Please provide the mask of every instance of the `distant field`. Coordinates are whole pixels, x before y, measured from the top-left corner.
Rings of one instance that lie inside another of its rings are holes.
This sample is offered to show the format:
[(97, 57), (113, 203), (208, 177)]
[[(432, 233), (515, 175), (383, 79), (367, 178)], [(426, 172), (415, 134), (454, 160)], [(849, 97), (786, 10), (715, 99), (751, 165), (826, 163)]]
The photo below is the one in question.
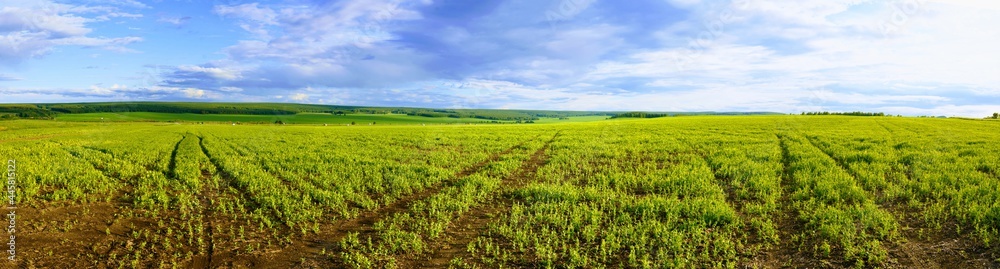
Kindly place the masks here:
[(244, 123), (272, 123), (279, 121), (290, 124), (348, 124), (353, 122), (357, 124), (365, 124), (373, 122), (377, 124), (423, 124), (478, 123), (490, 122), (488, 120), (469, 118), (439, 118), (412, 116), (397, 114), (388, 115), (382, 114), (349, 114), (340, 116), (322, 113), (301, 113), (293, 115), (245, 115), (223, 114), (186, 114), (143, 112), (124, 112), (122, 113), (98, 113), (62, 114), (56, 117), (56, 121), (76, 121), (87, 122), (110, 121), (116, 122), (133, 121), (178, 121), (201, 122), (229, 122), (233, 121)]
[(609, 116), (605, 116), (586, 116), (570, 117), (566, 119), (552, 118), (542, 118), (538, 120), (535, 120), (535, 123), (564, 123), (579, 122), (583, 122), (602, 121), (611, 117)]
[[(412, 116), (400, 114), (361, 114), (333, 115), (325, 113), (301, 113), (293, 115), (246, 115), (224, 114), (208, 114), (140, 112), (125, 112), (121, 113), (97, 113), (61, 114), (55, 118), (59, 121), (86, 122), (101, 122), (169, 121), (208, 122), (273, 123), (279, 120), (288, 124), (348, 124), (353, 122), (357, 124), (365, 124), (373, 122), (377, 124), (443, 124), (466, 123), (488, 123), (493, 121), (491, 120), (472, 118), (457, 118)], [(579, 116), (561, 120), (557, 118), (544, 118), (534, 121), (538, 123), (569, 123), (598, 121), (605, 120), (609, 116)]]

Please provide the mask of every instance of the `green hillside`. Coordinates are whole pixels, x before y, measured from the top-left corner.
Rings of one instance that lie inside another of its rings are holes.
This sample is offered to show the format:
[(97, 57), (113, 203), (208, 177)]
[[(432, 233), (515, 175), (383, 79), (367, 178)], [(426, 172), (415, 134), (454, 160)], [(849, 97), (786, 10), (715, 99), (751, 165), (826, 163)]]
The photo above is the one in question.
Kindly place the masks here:
[[(367, 121), (362, 115), (388, 115), (385, 121), (396, 123), (457, 123), (488, 122), (566, 122), (570, 117), (578, 121), (593, 121), (594, 119), (638, 117), (642, 118), (653, 117), (702, 115), (770, 115), (779, 113), (765, 112), (620, 112), (598, 111), (507, 110), (503, 109), (445, 109), (427, 108), (350, 106), (280, 103), (217, 103), (195, 102), (97, 102), (90, 103), (0, 104), (0, 119), (24, 118), (29, 119), (56, 119), (70, 121), (97, 121), (101, 120), (128, 121), (221, 121), (268, 122), (281, 121), (285, 123), (347, 123), (360, 120)], [(322, 114), (326, 116), (340, 116), (334, 119), (312, 114)], [(407, 118), (402, 115), (416, 117), (420, 119)]]

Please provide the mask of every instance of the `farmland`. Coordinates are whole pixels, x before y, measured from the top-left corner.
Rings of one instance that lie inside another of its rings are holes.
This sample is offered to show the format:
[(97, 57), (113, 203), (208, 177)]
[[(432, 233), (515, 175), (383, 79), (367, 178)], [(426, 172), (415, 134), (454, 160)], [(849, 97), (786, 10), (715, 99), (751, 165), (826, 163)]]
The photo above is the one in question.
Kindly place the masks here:
[(0, 157), (17, 161), (17, 261), (4, 264), (23, 268), (153, 267), (366, 268), (570, 268), (811, 267), (979, 268), (1000, 266), (1000, 131), (1000, 122), (952, 119), (830, 116), (692, 116), (667, 118), (599, 120), (561, 124), (484, 125), (330, 126), (183, 124), (144, 122), (0, 121)]
[(119, 113), (97, 113), (63, 114), (56, 117), (56, 121), (89, 122), (138, 122), (142, 121), (153, 122), (206, 122), (271, 123), (280, 122), (292, 124), (348, 124), (352, 123), (359, 124), (377, 123), (388, 124), (442, 124), (465, 123), (482, 123), (489, 122), (489, 120), (470, 118), (439, 118), (412, 116), (396, 114), (360, 114), (332, 115), (328, 113), (303, 113), (287, 115), (249, 115), (227, 114), (187, 114), (144, 112), (123, 112)]
[[(224, 123), (271, 124), (277, 122), (292, 124), (357, 124), (366, 125), (370, 123), (394, 125), (431, 124), (447, 124), (514, 123), (517, 121), (501, 120), (491, 120), (475, 118), (425, 117), (400, 114), (352, 114), (334, 115), (327, 113), (303, 113), (279, 115), (256, 115), (222, 114), (165, 113), (151, 112), (125, 112), (109, 113), (94, 113), (62, 114), (54, 118), (58, 121), (81, 122), (167, 122)], [(536, 123), (567, 123), (606, 120), (608, 116), (576, 116), (561, 118), (540, 118)]]

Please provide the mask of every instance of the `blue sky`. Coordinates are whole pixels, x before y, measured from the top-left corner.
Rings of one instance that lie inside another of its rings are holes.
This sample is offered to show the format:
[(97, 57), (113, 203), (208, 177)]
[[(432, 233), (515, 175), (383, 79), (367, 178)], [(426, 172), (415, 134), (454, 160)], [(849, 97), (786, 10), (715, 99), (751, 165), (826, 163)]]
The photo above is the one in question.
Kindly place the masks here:
[(0, 103), (110, 101), (203, 101), (290, 102), (351, 105), (523, 109), (690, 111), (877, 111), (909, 115), (987, 116), (1000, 110), (1000, 16), (1000, 3), (976, 0), (815, 1), (585, 0), (422, 0), (268, 1), (224, 0), (204, 1), (138, 0), (32, 1), (0, 0)]

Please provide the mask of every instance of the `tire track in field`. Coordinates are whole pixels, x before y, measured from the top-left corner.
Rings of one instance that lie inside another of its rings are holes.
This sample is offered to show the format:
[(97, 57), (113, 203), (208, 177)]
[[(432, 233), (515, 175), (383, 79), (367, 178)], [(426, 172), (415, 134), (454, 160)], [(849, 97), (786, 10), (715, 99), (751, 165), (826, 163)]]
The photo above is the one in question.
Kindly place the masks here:
[[(201, 208), (201, 222), (203, 227), (206, 227), (205, 235), (207, 248), (206, 258), (207, 258), (206, 268), (214, 268), (213, 264), (215, 253), (215, 245), (214, 234), (215, 226), (212, 209), (210, 209), (211, 201), (215, 201), (218, 190), (213, 188), (209, 189), (210, 184), (206, 184), (203, 187), (199, 196), (199, 201)], [(206, 170), (202, 170), (200, 179), (204, 180), (212, 178), (211, 174)]]
[[(733, 209), (739, 219), (745, 223), (749, 223), (756, 217), (754, 213), (747, 213), (746, 205), (750, 201), (761, 201), (756, 197), (751, 197), (743, 201), (739, 199), (731, 177), (720, 175), (717, 170), (712, 164), (711, 159), (706, 152), (699, 152), (700, 156), (711, 171), (713, 175), (715, 184), (722, 189), (725, 194), (725, 200), (728, 206)], [(752, 229), (746, 229), (746, 234), (744, 237), (748, 245), (764, 247), (771, 241), (759, 235), (759, 231), (756, 232)], [(740, 255), (758, 255), (765, 252), (762, 249), (754, 252), (745, 252)], [(751, 268), (756, 268), (761, 266), (750, 266), (746, 264), (741, 264), (742, 267)], [(764, 215), (759, 218), (768, 218), (773, 216)], [(749, 262), (740, 258), (739, 262), (744, 263)], [(749, 261), (750, 264), (759, 263), (758, 261)], [(781, 206), (779, 199), (778, 206)], [(780, 214), (783, 212), (773, 212)], [(786, 192), (782, 190), (783, 195)], [(773, 225), (779, 225), (777, 222)]]
[[(299, 185), (308, 187), (312, 187), (319, 190), (328, 191), (327, 189), (319, 187), (309, 180), (300, 179), (294, 182), (274, 171), (275, 169), (266, 165), (262, 159), (256, 158), (250, 158), (250, 163), (251, 163), (259, 167), (264, 171), (282, 183), (282, 184), (287, 190), (301, 194), (305, 193), (304, 189), (299, 187)], [(245, 154), (248, 152), (253, 152), (253, 150), (246, 147), (234, 144), (223, 140), (221, 144), (223, 144), (237, 154)], [(323, 205), (313, 197), (310, 202), (315, 206), (322, 207)]]
[[(922, 228), (924, 220), (921, 211), (899, 204), (895, 204), (889, 207), (895, 212), (898, 212), (897, 219), (900, 225), (900, 233), (906, 240), (898, 243), (887, 245), (887, 249), (889, 256), (895, 259), (894, 263), (901, 268), (909, 267), (931, 269), (937, 269), (941, 267), (928, 250), (927, 244), (920, 242), (921, 233), (919, 232)], [(896, 162), (899, 162), (902, 166), (901, 170), (896, 170), (902, 172), (905, 177), (907, 182), (914, 182), (914, 168), (910, 162), (902, 162), (900, 159), (905, 150), (900, 147), (901, 144), (892, 147), (897, 156)], [(915, 241), (910, 239), (915, 237)]]
[[(739, 203), (735, 188), (732, 183), (733, 179), (719, 174), (717, 169), (713, 166), (709, 151), (704, 149), (699, 148), (696, 144), (689, 140), (681, 138), (676, 140), (683, 142), (689, 147), (691, 152), (699, 156), (704, 162), (704, 163), (711, 171), (716, 184), (722, 189), (726, 196), (726, 202), (742, 219), (747, 220), (747, 216), (743, 213), (745, 203)], [(674, 152), (670, 154), (673, 156), (686, 153), (688, 152)], [(660, 168), (662, 169), (662, 164)]]
[(813, 138), (806, 136), (806, 140), (809, 141), (810, 145), (818, 150), (834, 161), (838, 167), (849, 175), (854, 179), (854, 184), (859, 186), (865, 191), (875, 196), (874, 202), (881, 208), (888, 206), (884, 202), (880, 202), (885, 195), (883, 191), (876, 188), (868, 188), (862, 183), (858, 175), (843, 159), (835, 157), (828, 149), (819, 146), (815, 141), (819, 137)]
[(895, 132), (887, 127), (882, 121), (883, 120), (875, 119), (873, 120), (881, 127), (889, 134), (890, 134), (890, 137), (894, 137), (896, 136)]
[[(223, 158), (226, 156), (213, 155), (205, 145), (205, 136), (199, 135), (199, 146), (211, 165), (215, 168), (216, 174), (223, 182), (215, 181), (213, 187), (216, 195), (224, 195), (230, 198), (234, 198), (237, 202), (229, 201), (229, 203), (243, 202), (242, 208), (246, 210), (241, 214), (236, 211), (229, 212), (230, 215), (222, 214), (215, 217), (211, 233), (213, 237), (210, 247), (211, 263), (206, 265), (210, 268), (227, 267), (234, 266), (234, 262), (241, 262), (243, 267), (259, 267), (258, 260), (253, 256), (248, 257), (244, 254), (238, 254), (240, 248), (245, 247), (236, 241), (226, 241), (216, 242), (214, 238), (218, 222), (222, 222), (223, 226), (232, 229), (236, 227), (248, 227), (246, 234), (251, 237), (264, 235), (263, 231), (251, 226), (244, 226), (240, 224), (244, 221), (253, 222), (257, 220), (248, 216), (252, 209), (258, 210), (263, 208), (266, 216), (275, 220), (280, 220), (275, 208), (265, 208), (252, 198), (253, 194), (239, 186), (235, 177), (220, 164), (219, 158)], [(258, 237), (247, 239), (241, 239), (245, 242), (254, 242), (266, 239)], [(216, 138), (221, 147), (227, 146), (223, 140)], [(230, 191), (223, 193), (218, 189), (223, 186)], [(220, 229), (221, 236), (226, 237), (225, 229)], [(202, 171), (204, 177), (207, 171)], [(192, 264), (193, 267), (201, 264)], [(212, 199), (218, 199), (215, 195)]]
[[(776, 228), (778, 232), (778, 243), (765, 253), (766, 258), (763, 265), (757, 265), (768, 268), (783, 268), (795, 264), (801, 264), (801, 257), (795, 243), (792, 239), (795, 233), (802, 230), (802, 225), (798, 220), (798, 213), (793, 207), (791, 196), (795, 189), (795, 184), (791, 167), (791, 158), (787, 143), (787, 136), (780, 134), (776, 134), (781, 150), (782, 171), (780, 184), (782, 189), (782, 194), (778, 201), (779, 212), (776, 212), (775, 221)], [(799, 256), (798, 262), (792, 260)]]
[(188, 137), (187, 135), (183, 135), (181, 139), (176, 143), (172, 151), (170, 160), (168, 164), (168, 171), (170, 171), (170, 175), (166, 175), (171, 178), (177, 179), (176, 164), (177, 153), (182, 142)]
[(456, 182), (460, 179), (478, 172), (484, 166), (497, 160), (502, 156), (510, 153), (516, 148), (520, 147), (528, 141), (524, 141), (497, 154), (492, 155), (487, 159), (463, 170), (449, 179), (430, 187), (409, 195), (400, 198), (391, 204), (363, 214), (341, 225), (342, 229), (345, 227), (350, 228), (357, 226), (363, 227), (361, 230), (371, 230), (372, 226), (379, 220), (392, 215), (396, 213), (408, 210), (412, 203), (429, 197), (439, 192), (452, 183)]
[[(718, 169), (714, 168), (707, 153), (703, 152), (699, 152), (698, 154), (702, 159), (707, 167), (709, 168), (713, 175), (714, 181), (723, 191), (725, 193), (727, 205), (734, 209), (741, 219), (748, 220), (749, 218), (744, 213), (745, 207), (744, 209), (745, 202), (739, 202), (735, 188), (733, 185), (733, 179), (727, 176), (719, 175)], [(749, 198), (753, 200), (757, 198)]]
[[(304, 189), (299, 186), (311, 187), (319, 190), (328, 191), (327, 189), (319, 187), (311, 181), (300, 178), (294, 182), (276, 172), (276, 169), (268, 166), (263, 159), (257, 158), (250, 158), (251, 163), (259, 167), (264, 171), (282, 183), (282, 185), (290, 191), (300, 194), (306, 193)], [(253, 150), (244, 146), (233, 144), (234, 143), (222, 142), (230, 149), (239, 154), (244, 154), (244, 152), (252, 152)], [(310, 199), (312, 204), (319, 207), (324, 206), (314, 197)]]
[[(357, 233), (360, 238), (370, 238), (374, 233), (374, 224), (383, 219), (398, 213), (405, 212), (416, 202), (427, 198), (442, 191), (445, 187), (479, 171), (488, 164), (497, 160), (502, 156), (506, 155), (530, 141), (539, 138), (535, 136), (496, 154), (491, 155), (485, 160), (464, 169), (448, 179), (414, 193), (401, 197), (392, 203), (376, 209), (367, 211), (354, 218), (336, 221), (326, 225), (316, 234), (312, 234), (310, 239), (304, 238), (299, 240), (305, 244), (299, 244), (286, 248), (286, 251), (310, 252), (314, 255), (318, 255), (319, 250), (333, 250), (340, 249), (340, 240), (350, 233)], [(272, 268), (287, 268), (287, 264), (274, 263)], [(287, 262), (299, 263), (299, 260), (292, 260)], [(323, 256), (319, 260), (327, 260)]]
[(910, 133), (915, 135), (919, 135), (922, 133), (914, 130), (908, 127), (903, 126), (899, 124), (887, 121), (886, 122), (889, 126), (890, 125), (894, 126), (894, 127)]
[(874, 202), (881, 208), (885, 208), (889, 206), (887, 201), (883, 201), (884, 191), (873, 187), (873, 188), (866, 187), (860, 179), (857, 172), (856, 172), (850, 168), (846, 161), (840, 158), (836, 158), (828, 149), (818, 146), (814, 140), (819, 138), (811, 138), (807, 135), (805, 140), (809, 141), (810, 145), (818, 150), (834, 161), (838, 167), (849, 175), (854, 179), (854, 184), (859, 186), (867, 193), (874, 195)]
[[(879, 202), (884, 195), (881, 190), (874, 189), (870, 189), (864, 186), (860, 180), (856, 172), (849, 168), (849, 167), (844, 160), (836, 158), (833, 154), (826, 149), (818, 146), (815, 140), (819, 137), (812, 138), (803, 134), (805, 140), (810, 143), (808, 145), (814, 148), (828, 157), (844, 172), (851, 177), (853, 181), (853, 185), (860, 187), (865, 194), (870, 195), (874, 195), (875, 199), (871, 201), (876, 206), (878, 210), (887, 213), (898, 213), (891, 215), (897, 224), (902, 223), (900, 219), (906, 216), (896, 215), (900, 212), (894, 212), (891, 210), (892, 206), (886, 202)], [(885, 240), (877, 239), (880, 243), (884, 243), (882, 249), (886, 251), (890, 251), (889, 245), (892, 244), (892, 240)], [(792, 263), (795, 264), (806, 264), (801, 262), (799, 263)]]
[[(219, 163), (217, 156), (212, 155), (204, 144), (204, 136), (199, 136), (199, 146), (201, 147), (202, 151), (216, 169), (218, 175), (221, 176), (227, 186), (235, 190), (239, 193), (241, 199), (249, 207), (255, 209), (261, 208), (261, 205), (251, 198), (252, 194), (243, 188), (239, 187), (236, 183), (236, 178), (222, 166)], [(267, 208), (268, 215), (275, 219), (280, 219), (273, 209)]]
[[(198, 198), (201, 209), (201, 225), (206, 228), (203, 238), (207, 238), (206, 242), (207, 248), (205, 268), (213, 268), (215, 252), (215, 242), (214, 237), (215, 224), (213, 214), (211, 207), (212, 203), (216, 198), (218, 191), (211, 182), (213, 175), (207, 170), (201, 169), (199, 179), (203, 184)], [(202, 137), (198, 137), (199, 141), (199, 145), (202, 145)], [(192, 136), (185, 136), (184, 139), (188, 139)], [(211, 158), (206, 155), (204, 156), (211, 161)], [(200, 154), (206, 154), (203, 150)], [(216, 168), (217, 171), (222, 169)]]
[[(136, 239), (127, 235), (133, 232), (149, 229), (153, 225), (153, 221), (138, 216), (125, 218), (119, 216), (124, 214), (133, 215), (138, 209), (133, 199), (118, 199), (112, 217), (113, 218), (106, 228), (114, 231), (107, 237), (100, 239), (104, 243), (98, 243), (109, 247), (102, 253), (96, 253), (99, 258), (108, 259), (112, 254), (125, 249)], [(139, 183), (135, 181), (141, 176), (125, 178), (119, 172), (108, 169), (102, 164), (81, 156), (81, 153), (67, 148), (60, 143), (56, 142), (62, 149), (78, 159), (82, 160), (91, 164), (93, 168), (111, 179), (116, 179), (127, 184), (117, 191), (116, 197), (135, 197), (137, 193), (135, 186)], [(102, 154), (113, 160), (124, 162), (128, 161), (117, 157), (109, 150), (91, 146), (79, 146), (80, 151), (91, 151), (97, 154)], [(167, 171), (154, 169), (147, 165), (136, 165), (150, 172), (159, 173), (169, 179), (176, 179), (173, 166)], [(171, 166), (175, 165), (176, 153), (180, 144), (186, 137), (185, 135), (175, 146), (169, 162)], [(149, 264), (150, 260), (143, 260), (142, 263)], [(111, 266), (114, 264), (109, 262), (106, 266)]]
[[(471, 258), (471, 253), (467, 253), (466, 246), (485, 231), (488, 224), (496, 215), (510, 210), (514, 202), (512, 198), (498, 197), (489, 201), (485, 201), (472, 208), (449, 224), (441, 236), (434, 242), (430, 242), (428, 248), (435, 251), (409, 260), (403, 259), (401, 267), (447, 268), (451, 260), (457, 257), (466, 258)], [(559, 135), (558, 131), (543, 146), (533, 153), (529, 159), (524, 161), (518, 171), (513, 173), (501, 182), (501, 188), (513, 190), (524, 186), (531, 182), (534, 178), (538, 169), (547, 163), (549, 156), (547, 152), (551, 144)]]
[(853, 177), (857, 185), (858, 182), (858, 178), (855, 172), (851, 170), (844, 160), (837, 158), (830, 152), (826, 148), (818, 146), (815, 141), (819, 137), (813, 138), (805, 135), (806, 140), (810, 143), (810, 145), (818, 150), (824, 154), (832, 160), (843, 170)]
[[(109, 178), (113, 180), (117, 180), (124, 183), (125, 185), (118, 189), (115, 198), (130, 197), (134, 196), (135, 192), (134, 188), (136, 177), (127, 178), (123, 178), (119, 172), (110, 170), (102, 164), (93, 161), (85, 157), (81, 156), (81, 153), (67, 148), (66, 146), (59, 144), (61, 149), (77, 159), (78, 159), (90, 164), (92, 168)], [(99, 152), (102, 154), (108, 155), (111, 159), (118, 159), (113, 156), (104, 152), (87, 147), (84, 146), (79, 148)], [(135, 206), (134, 201), (125, 199), (122, 199), (117, 202), (123, 204), (127, 204), (133, 207)]]
[[(238, 213), (239, 211), (210, 216), (207, 214), (224, 213), (219, 210), (219, 195), (228, 198), (234, 198), (244, 203), (243, 209), (258, 209), (262, 206), (251, 198), (252, 194), (235, 184), (236, 178), (220, 165), (218, 159), (213, 156), (204, 144), (205, 136), (198, 135), (198, 143), (202, 153), (209, 159), (209, 163), (217, 170), (214, 175), (206, 170), (201, 170), (201, 178), (207, 178), (212, 179), (201, 190), (200, 202), (207, 203), (208, 206), (203, 207), (203, 216), (209, 219), (209, 226), (204, 226), (210, 239), (208, 243), (208, 263), (203, 265), (208, 268), (245, 267), (260, 267), (260, 262), (256, 256), (248, 256), (244, 253), (239, 255), (238, 251), (242, 246), (237, 241), (215, 240), (215, 233), (219, 232), (221, 237), (226, 237), (225, 229), (218, 227), (248, 227), (246, 234), (251, 237), (263, 235), (262, 230), (258, 230), (252, 226), (244, 226), (240, 224), (244, 221), (256, 221), (248, 215), (249, 211)], [(275, 209), (268, 208), (265, 214), (274, 219), (278, 219)], [(266, 238), (255, 237), (257, 238), (241, 239), (247, 242), (258, 242)], [(227, 187), (233, 191), (227, 192), (221, 192), (220, 187)], [(201, 267), (197, 259), (190, 267)], [(213, 201), (216, 201), (216, 206), (211, 206)], [(219, 177), (223, 182), (218, 181), (215, 176)], [(212, 211), (205, 213), (211, 207)]]
[[(88, 251), (98, 257), (106, 260), (115, 249), (124, 246), (121, 242), (128, 239), (125, 235), (132, 229), (126, 228), (121, 224), (123, 212), (130, 211), (134, 208), (134, 201), (123, 198), (134, 196), (135, 191), (132, 183), (128, 183), (136, 178), (122, 178), (120, 174), (107, 168), (100, 164), (82, 156), (81, 153), (70, 149), (65, 145), (59, 142), (49, 141), (59, 146), (57, 147), (74, 158), (89, 164), (94, 170), (111, 179), (125, 182), (124, 186), (114, 191), (113, 198), (108, 201), (109, 205), (114, 209), (105, 215), (104, 224), (105, 230), (114, 230), (103, 238), (93, 239), (102, 242), (96, 244), (106, 245), (108, 249), (102, 250), (92, 250)], [(88, 146), (81, 146), (79, 149), (95, 151), (107, 155), (113, 159), (117, 159), (112, 155)], [(91, 215), (93, 218), (98, 216)]]

